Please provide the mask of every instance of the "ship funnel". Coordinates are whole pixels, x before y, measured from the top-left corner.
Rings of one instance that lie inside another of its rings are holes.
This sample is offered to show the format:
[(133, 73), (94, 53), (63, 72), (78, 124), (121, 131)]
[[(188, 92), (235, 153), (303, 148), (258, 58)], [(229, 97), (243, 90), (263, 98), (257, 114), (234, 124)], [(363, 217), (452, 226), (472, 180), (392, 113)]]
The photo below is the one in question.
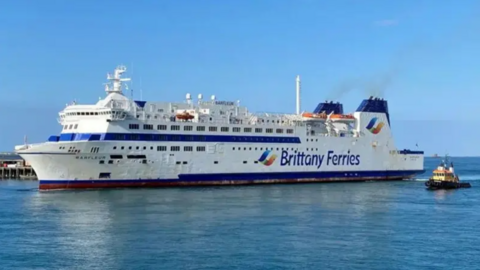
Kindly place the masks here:
[(342, 104), (339, 102), (334, 103), (333, 101), (324, 101), (326, 102), (319, 103), (316, 108), (315, 107), (314, 113), (318, 114), (319, 113), (324, 112), (328, 114), (329, 114), (333, 112), (333, 114), (342, 114), (344, 113), (343, 108), (343, 104)]
[(379, 98), (375, 98), (372, 96), (368, 99), (364, 99), (357, 109), (356, 112), (363, 112), (380, 113), (384, 113), (386, 114), (389, 125), (390, 125), (389, 113), (388, 108), (388, 103), (386, 100)]

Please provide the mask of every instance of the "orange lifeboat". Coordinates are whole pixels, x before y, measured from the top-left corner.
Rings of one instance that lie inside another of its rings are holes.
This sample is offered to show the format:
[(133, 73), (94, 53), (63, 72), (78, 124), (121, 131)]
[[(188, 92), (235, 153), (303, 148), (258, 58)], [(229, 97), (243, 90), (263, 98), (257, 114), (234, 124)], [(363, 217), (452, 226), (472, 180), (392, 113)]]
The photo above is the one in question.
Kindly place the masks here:
[(194, 118), (194, 116), (185, 111), (182, 113), (180, 113), (176, 114), (176, 118), (182, 120), (190, 120)]
[(331, 119), (354, 119), (354, 116), (352, 115), (346, 115), (336, 114), (332, 114), (331, 117)]
[(327, 117), (328, 116), (324, 113), (317, 114), (313, 113), (305, 112), (306, 113), (302, 113), (302, 117), (309, 118), (313, 118), (326, 119)]

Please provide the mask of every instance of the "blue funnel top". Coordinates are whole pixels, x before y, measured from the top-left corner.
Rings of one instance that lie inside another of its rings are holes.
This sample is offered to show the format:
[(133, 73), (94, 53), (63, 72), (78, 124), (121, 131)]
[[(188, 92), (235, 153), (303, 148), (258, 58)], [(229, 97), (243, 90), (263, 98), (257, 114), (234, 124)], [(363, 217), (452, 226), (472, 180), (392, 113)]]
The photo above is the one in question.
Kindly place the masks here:
[(338, 103), (334, 103), (331, 101), (329, 102), (325, 102), (319, 103), (313, 113), (319, 114), (317, 113), (326, 112), (324, 113), (329, 114), (333, 111), (334, 114), (343, 114), (343, 104)]
[(371, 98), (363, 100), (359, 107), (357, 108), (356, 112), (364, 112), (381, 113), (385, 113), (389, 124), (390, 126), (390, 122), (388, 108), (388, 104), (386, 100), (379, 98), (369, 97)]

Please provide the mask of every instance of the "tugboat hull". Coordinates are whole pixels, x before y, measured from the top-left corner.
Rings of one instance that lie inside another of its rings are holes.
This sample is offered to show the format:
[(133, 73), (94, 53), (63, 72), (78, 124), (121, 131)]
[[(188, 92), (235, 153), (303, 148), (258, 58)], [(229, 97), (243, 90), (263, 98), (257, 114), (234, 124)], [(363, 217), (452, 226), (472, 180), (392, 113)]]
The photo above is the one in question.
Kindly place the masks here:
[(426, 184), (427, 189), (435, 190), (440, 189), (452, 189), (465, 188), (469, 188), (471, 187), (470, 183), (451, 182), (447, 181), (438, 181), (430, 180), (424, 183)]

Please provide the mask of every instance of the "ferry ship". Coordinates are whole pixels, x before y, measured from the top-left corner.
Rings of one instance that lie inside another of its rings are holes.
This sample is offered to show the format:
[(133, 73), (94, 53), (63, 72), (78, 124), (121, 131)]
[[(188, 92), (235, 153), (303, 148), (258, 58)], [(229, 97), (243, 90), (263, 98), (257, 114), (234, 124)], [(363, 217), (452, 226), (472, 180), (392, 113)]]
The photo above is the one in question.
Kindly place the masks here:
[(205, 101), (200, 93), (196, 101), (187, 93), (185, 101), (177, 103), (140, 101), (129, 98), (122, 92), (128, 79), (121, 76), (126, 72), (126, 66), (118, 66), (111, 75), (107, 73), (106, 96), (93, 105), (68, 104), (59, 114), (58, 121), (62, 127), (61, 134), (50, 136), (47, 142), (18, 145), (14, 151), (32, 165), (38, 177), (40, 190), (59, 189), (138, 187), (209, 185), (229, 185), (384, 180), (400, 180), (412, 178), (424, 172), (424, 152), (396, 148), (393, 140), (387, 100), (371, 97), (362, 101), (357, 110), (350, 114), (344, 114), (343, 105), (337, 102), (322, 102), (311, 112), (300, 112), (300, 77), (296, 77), (296, 114), (251, 113), (237, 101), (220, 101), (213, 96)]

